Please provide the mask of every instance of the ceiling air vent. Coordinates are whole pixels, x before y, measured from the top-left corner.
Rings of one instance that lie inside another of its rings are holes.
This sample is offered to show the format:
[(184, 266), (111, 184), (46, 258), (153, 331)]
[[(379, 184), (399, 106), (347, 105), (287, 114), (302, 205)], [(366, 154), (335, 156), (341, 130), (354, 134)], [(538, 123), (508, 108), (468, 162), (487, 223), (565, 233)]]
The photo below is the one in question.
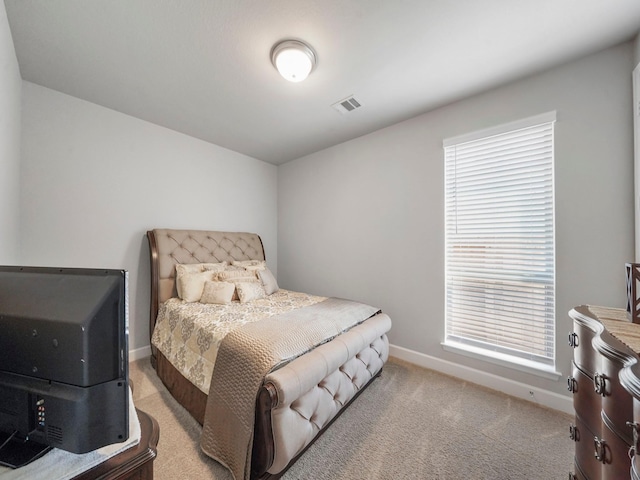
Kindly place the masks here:
[(357, 109), (361, 107), (361, 105), (352, 95), (346, 98), (331, 105), (337, 111), (342, 114), (346, 114), (352, 112)]

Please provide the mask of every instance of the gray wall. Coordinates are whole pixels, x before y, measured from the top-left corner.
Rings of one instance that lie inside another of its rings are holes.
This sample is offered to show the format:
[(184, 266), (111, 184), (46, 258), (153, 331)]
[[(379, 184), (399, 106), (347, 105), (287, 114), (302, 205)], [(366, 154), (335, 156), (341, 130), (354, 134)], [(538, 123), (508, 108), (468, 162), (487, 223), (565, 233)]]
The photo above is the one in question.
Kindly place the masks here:
[(443, 351), (444, 321), (443, 139), (553, 110), (557, 111), (555, 158), (557, 277), (557, 368), (566, 376), (570, 371), (571, 354), (565, 340), (572, 327), (566, 312), (573, 306), (584, 303), (624, 307), (626, 291), (623, 263), (633, 260), (634, 237), (631, 84), (634, 46), (631, 42), (431, 112), (371, 134), (288, 163), (278, 168), (279, 283), (286, 288), (351, 298), (375, 304), (391, 315), (393, 326), (389, 340), (396, 346), (507, 378), (566, 396), (565, 379), (555, 381)]
[(14, 263), (17, 259), (19, 254), (19, 219), (18, 215), (19, 187), (20, 144), (20, 129), (21, 117), (20, 110), (21, 88), (21, 78), (6, 14), (4, 2), (0, 2), (0, 264)]
[(23, 98), (21, 200), (21, 263), (32, 265), (114, 268), (128, 269), (130, 276), (130, 348), (134, 350), (148, 346), (149, 286), (149, 255), (145, 231), (157, 227), (244, 231), (258, 232), (263, 237), (268, 263), (277, 272), (277, 170), (275, 166), (52, 90), (24, 81)]

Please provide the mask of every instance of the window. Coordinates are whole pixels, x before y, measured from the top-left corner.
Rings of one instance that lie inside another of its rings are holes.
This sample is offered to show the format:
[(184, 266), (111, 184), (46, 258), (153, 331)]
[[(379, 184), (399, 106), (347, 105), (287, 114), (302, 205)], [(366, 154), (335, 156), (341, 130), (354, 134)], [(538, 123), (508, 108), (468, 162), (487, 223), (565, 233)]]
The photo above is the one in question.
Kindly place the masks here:
[(553, 371), (555, 364), (555, 257), (554, 234), (553, 147), (555, 111), (496, 128), (445, 140), (445, 236), (446, 330), (445, 347), (536, 370)]

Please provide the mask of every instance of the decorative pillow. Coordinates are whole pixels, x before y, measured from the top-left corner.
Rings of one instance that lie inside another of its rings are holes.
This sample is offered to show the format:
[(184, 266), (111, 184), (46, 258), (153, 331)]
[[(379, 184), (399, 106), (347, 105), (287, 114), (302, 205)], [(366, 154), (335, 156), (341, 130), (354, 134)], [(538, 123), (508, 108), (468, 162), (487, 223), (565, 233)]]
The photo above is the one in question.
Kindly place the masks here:
[(179, 276), (176, 284), (179, 296), (182, 300), (189, 302), (195, 302), (199, 301), (203, 292), (205, 281), (213, 281), (216, 274), (215, 272), (206, 271), (197, 273), (185, 274)]
[[(224, 272), (216, 273), (214, 279), (215, 280), (223, 282), (233, 282), (235, 285), (239, 282), (260, 282), (257, 276), (256, 272), (248, 271), (242, 268), (238, 270), (225, 270)], [(236, 289), (233, 295), (233, 300), (240, 300)]]
[(195, 264), (176, 264), (175, 267), (176, 273), (176, 277), (184, 274), (199, 273), (203, 271), (202, 265), (200, 262)]
[(214, 281), (206, 281), (203, 290), (200, 300), (201, 303), (214, 304), (227, 304), (231, 303), (235, 290), (235, 283)]
[(265, 289), (266, 295), (271, 295), (279, 290), (279, 287), (276, 279), (272, 273), (267, 267), (263, 270), (258, 272), (258, 276), (262, 283)]
[(260, 271), (266, 269), (266, 262), (263, 260), (248, 260), (244, 261), (232, 261), (233, 266), (241, 267), (249, 271)]
[(176, 272), (176, 287), (179, 298), (183, 299), (182, 284), (179, 280), (182, 275), (189, 274), (200, 273), (206, 271), (218, 272), (223, 271), (227, 265), (226, 261), (221, 263), (206, 263), (184, 264), (176, 264), (175, 268)]
[(258, 278), (257, 273), (252, 271), (248, 271), (244, 269), (239, 270), (227, 270), (220, 272), (216, 274), (216, 279), (219, 281), (242, 281), (245, 279), (250, 280), (254, 280)]
[(247, 271), (242, 267), (240, 266), (228, 265), (225, 267), (225, 271)]
[(264, 298), (266, 294), (265, 290), (261, 282), (257, 281), (250, 282), (237, 282), (235, 285), (238, 296), (241, 303), (246, 303), (257, 299)]
[(201, 264), (203, 269), (203, 271), (210, 271), (219, 272), (224, 271), (228, 264), (225, 260), (224, 262), (216, 263), (205, 263)]

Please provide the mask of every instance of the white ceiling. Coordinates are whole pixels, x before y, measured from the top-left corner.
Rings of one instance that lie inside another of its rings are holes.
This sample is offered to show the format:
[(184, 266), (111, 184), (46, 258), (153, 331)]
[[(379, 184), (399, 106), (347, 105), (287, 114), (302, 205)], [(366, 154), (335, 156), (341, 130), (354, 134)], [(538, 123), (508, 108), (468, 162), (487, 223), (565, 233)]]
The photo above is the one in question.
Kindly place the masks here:
[[(280, 164), (373, 131), (475, 93), (633, 38), (640, 30), (640, 0), (77, 0), (4, 0), (23, 79), (137, 117), (274, 164)], [(286, 38), (302, 39), (314, 47), (319, 59), (318, 67), (305, 82), (294, 84), (282, 79), (270, 63), (270, 50), (275, 43)], [(353, 94), (363, 107), (343, 116), (330, 105)]]

